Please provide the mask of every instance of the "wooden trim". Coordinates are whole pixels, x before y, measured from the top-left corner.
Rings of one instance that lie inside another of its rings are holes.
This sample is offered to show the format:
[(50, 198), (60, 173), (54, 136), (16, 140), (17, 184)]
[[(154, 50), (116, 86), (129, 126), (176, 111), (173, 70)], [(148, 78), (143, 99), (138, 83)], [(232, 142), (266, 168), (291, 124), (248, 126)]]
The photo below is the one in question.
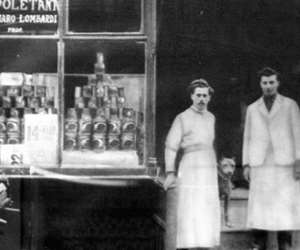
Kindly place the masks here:
[(141, 41), (145, 41), (147, 40), (147, 36), (140, 35), (136, 36), (127, 36), (129, 35), (124, 36), (116, 35), (112, 36), (96, 35), (90, 35), (86, 36), (83, 34), (79, 34), (75, 35), (65, 35), (64, 34), (63, 39), (70, 40), (109, 40), (118, 40), (123, 41), (121, 40), (127, 41), (125, 40)]
[(156, 158), (155, 145), (155, 140), (156, 130), (155, 126), (156, 110), (156, 1), (154, 0), (152, 1), (147, 1), (145, 5), (145, 10), (147, 10), (145, 20), (146, 18), (146, 32), (148, 37), (146, 51), (146, 78), (147, 82), (146, 87), (146, 118), (145, 122), (146, 140), (146, 146), (145, 162), (148, 166), (148, 158)]
[(57, 40), (59, 39), (59, 35), (58, 34), (52, 35), (6, 35), (2, 34), (4, 35), (0, 35), (0, 39), (21, 39), (38, 40), (43, 40), (41, 39), (50, 40)]

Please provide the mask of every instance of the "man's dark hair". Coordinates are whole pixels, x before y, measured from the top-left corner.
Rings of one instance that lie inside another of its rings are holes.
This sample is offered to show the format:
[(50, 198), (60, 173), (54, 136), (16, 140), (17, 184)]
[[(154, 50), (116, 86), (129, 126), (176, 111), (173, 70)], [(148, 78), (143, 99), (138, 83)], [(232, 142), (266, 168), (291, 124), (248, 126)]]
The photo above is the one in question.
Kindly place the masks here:
[(211, 96), (214, 92), (214, 90), (208, 83), (205, 79), (200, 78), (195, 80), (190, 83), (187, 89), (189, 95), (193, 94), (196, 88), (207, 88), (209, 89), (209, 93)]
[(259, 71), (258, 70), (258, 74), (257, 72), (259, 78), (263, 77), (261, 76), (266, 76), (268, 77), (274, 75), (278, 76), (277, 77), (278, 80), (279, 78), (279, 74), (280, 76), (279, 72), (274, 69), (270, 67), (265, 67)]

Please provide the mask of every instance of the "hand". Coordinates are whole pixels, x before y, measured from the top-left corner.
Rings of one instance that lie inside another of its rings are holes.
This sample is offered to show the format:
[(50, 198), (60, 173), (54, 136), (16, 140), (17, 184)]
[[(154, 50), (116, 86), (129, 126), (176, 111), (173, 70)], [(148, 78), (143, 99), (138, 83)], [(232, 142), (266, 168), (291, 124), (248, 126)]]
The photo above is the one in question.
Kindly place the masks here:
[(300, 180), (300, 160), (296, 160), (294, 164), (294, 177), (296, 180)]
[(246, 181), (247, 180), (249, 183), (250, 181), (250, 177), (251, 169), (249, 165), (245, 165), (243, 169), (243, 175)]
[(173, 188), (176, 186), (176, 178), (175, 173), (170, 173), (166, 176), (168, 177), (165, 179), (164, 185), (163, 185), (165, 190), (167, 191), (168, 189)]

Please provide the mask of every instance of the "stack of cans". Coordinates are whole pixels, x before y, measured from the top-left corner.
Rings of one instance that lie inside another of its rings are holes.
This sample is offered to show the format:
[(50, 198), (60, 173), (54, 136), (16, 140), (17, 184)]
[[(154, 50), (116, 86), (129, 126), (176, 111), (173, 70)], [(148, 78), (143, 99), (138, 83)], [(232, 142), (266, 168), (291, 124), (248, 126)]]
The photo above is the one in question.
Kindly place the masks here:
[[(69, 108), (67, 110), (65, 121), (64, 145), (65, 150), (79, 150), (83, 151), (92, 150), (98, 152), (102, 152), (107, 149), (112, 150), (131, 150), (136, 149), (136, 133), (137, 129), (135, 117), (135, 111), (132, 109), (124, 108), (122, 114), (118, 113), (118, 109), (110, 109), (110, 115), (108, 120), (104, 108), (95, 109), (83, 108), (85, 109)], [(119, 119), (121, 115), (123, 118)]]
[(38, 85), (24, 85), (18, 86), (0, 86), (0, 144), (19, 144), (23, 142), (24, 138), (24, 114), (37, 113), (41, 114), (50, 112), (55, 113), (56, 111), (54, 107), (54, 97), (47, 95), (47, 87)]
[(91, 111), (87, 108), (83, 108), (85, 109), (82, 109), (81, 119), (79, 120), (79, 124), (78, 143), (79, 149), (83, 151), (92, 149), (91, 148), (91, 144), (92, 126), (92, 118), (90, 112)]
[(65, 150), (74, 150), (78, 149), (83, 151), (90, 150), (98, 152), (102, 152), (107, 149), (112, 150), (130, 150), (136, 148), (136, 118), (134, 109), (125, 108), (126, 100), (124, 87), (114, 84), (105, 74), (104, 58), (102, 53), (97, 53), (97, 61), (94, 66), (95, 73), (94, 78), (90, 77), (87, 84), (83, 86), (76, 86), (74, 96), (74, 106), (67, 109), (65, 124)]
[(132, 109), (124, 108), (123, 111), (122, 127), (121, 144), (122, 149), (126, 149), (127, 150), (136, 148), (136, 130), (137, 132), (136, 123), (136, 115), (134, 110)]
[(64, 141), (65, 149), (68, 150), (75, 150), (77, 147), (77, 143), (78, 123), (78, 118), (76, 110), (77, 109), (71, 108), (67, 110), (67, 115), (65, 121), (65, 130)]

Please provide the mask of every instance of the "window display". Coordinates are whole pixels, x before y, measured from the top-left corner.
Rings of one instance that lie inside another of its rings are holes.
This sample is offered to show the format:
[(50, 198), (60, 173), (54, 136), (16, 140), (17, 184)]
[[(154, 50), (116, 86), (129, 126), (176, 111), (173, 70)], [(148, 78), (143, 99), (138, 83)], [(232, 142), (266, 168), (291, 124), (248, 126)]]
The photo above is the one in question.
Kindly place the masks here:
[[(155, 105), (154, 92), (154, 68), (153, 47), (155, 43), (153, 30), (155, 2), (142, 0), (110, 1), (103, 0), (99, 1), (66, 0), (60, 1), (47, 1), (52, 9), (45, 10), (41, 7), (38, 13), (31, 13), (36, 19), (40, 15), (55, 15), (55, 24), (51, 26), (33, 25), (28, 30), (23, 27), (23, 31), (10, 33), (6, 31), (0, 35), (0, 44), (3, 49), (0, 64), (0, 166), (38, 166), (70, 168), (144, 168), (147, 164), (147, 158), (154, 156), (154, 114), (152, 110)], [(15, 154), (20, 159), (16, 165), (12, 158)], [(46, 1), (38, 1), (41, 6)]]
[[(0, 140), (2, 155), (6, 153), (11, 156), (9, 157), (1, 158), (1, 164), (10, 165), (16, 162), (12, 159), (14, 154), (22, 158), (22, 162), (19, 164), (28, 164), (32, 163), (30, 153), (29, 155), (26, 142), (29, 139), (25, 135), (25, 122), (29, 114), (44, 115), (53, 114), (57, 114), (58, 102), (58, 80), (57, 75), (53, 74), (37, 73), (32, 74), (9, 72), (2, 72), (0, 75), (0, 90), (1, 94), (0, 99)], [(15, 154), (17, 150), (19, 154)]]
[[(125, 74), (117, 75), (107, 74), (105, 71), (105, 55), (101, 52), (97, 52), (95, 57), (96, 61), (94, 64), (94, 74), (90, 74), (83, 78), (78, 78), (74, 75), (70, 79), (79, 81), (80, 85), (70, 80), (71, 84), (65, 86), (65, 92), (67, 95), (74, 94), (71, 102), (69, 97), (66, 105), (64, 125), (64, 144), (63, 163), (68, 164), (70, 160), (74, 166), (74, 158), (78, 164), (109, 164), (118, 165), (131, 164), (132, 167), (136, 166), (143, 161), (142, 157), (144, 148), (142, 140), (143, 114), (143, 103), (141, 102), (143, 94), (144, 76)], [(109, 160), (107, 160), (107, 156), (112, 156)], [(74, 151), (77, 151), (76, 157)]]

